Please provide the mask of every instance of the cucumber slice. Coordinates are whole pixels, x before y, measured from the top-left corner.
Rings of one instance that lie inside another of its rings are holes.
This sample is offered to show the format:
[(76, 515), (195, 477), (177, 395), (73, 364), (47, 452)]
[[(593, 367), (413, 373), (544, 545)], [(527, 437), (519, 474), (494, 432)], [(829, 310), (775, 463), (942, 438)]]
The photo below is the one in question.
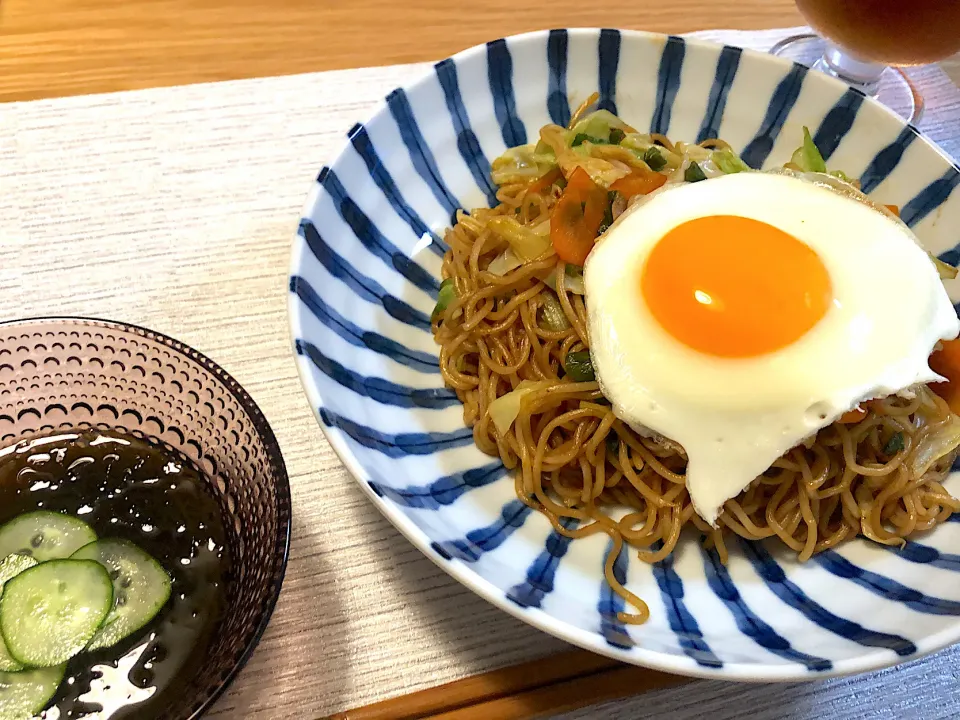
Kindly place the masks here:
[(11, 554), (0, 560), (0, 589), (9, 580), (26, 570), (38, 564), (38, 561), (29, 556), (17, 554)]
[(100, 629), (89, 644), (88, 649), (93, 650), (112, 646), (140, 629), (156, 616), (169, 599), (171, 591), (171, 579), (156, 560), (133, 543), (118, 539), (104, 539), (92, 543), (80, 549), (72, 557), (76, 559), (95, 560), (107, 568), (114, 590), (114, 606)]
[(68, 558), (79, 548), (96, 540), (97, 536), (91, 527), (77, 518), (50, 511), (36, 511), (18, 516), (0, 528), (0, 558), (14, 553), (31, 556), (39, 562)]
[(12, 657), (25, 665), (33, 667), (51, 667), (63, 663), (84, 649), (100, 627), (113, 605), (113, 587), (106, 569), (95, 561), (67, 559), (46, 562), (24, 571), (7, 583), (0, 598), (0, 630)]
[[(38, 564), (32, 557), (15, 554), (5, 557), (0, 563), (0, 592), (6, 582), (25, 570)], [(10, 655), (5, 643), (0, 635), (0, 672), (16, 672), (24, 669), (24, 666)], [(0, 713), (1, 720), (4, 716)]]
[(62, 664), (54, 667), (33, 669), (15, 673), (0, 672), (0, 720), (26, 720), (38, 713), (47, 705), (56, 693), (63, 679), (66, 666)]

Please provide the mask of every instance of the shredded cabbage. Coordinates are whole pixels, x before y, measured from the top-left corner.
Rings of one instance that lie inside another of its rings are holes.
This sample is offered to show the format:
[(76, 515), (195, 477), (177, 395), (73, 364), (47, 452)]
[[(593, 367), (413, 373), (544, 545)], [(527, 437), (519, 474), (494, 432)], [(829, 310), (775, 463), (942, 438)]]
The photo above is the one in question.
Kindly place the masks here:
[(931, 252), (927, 251), (927, 253), (937, 270), (941, 280), (951, 280), (957, 277), (958, 273), (958, 268), (944, 262)]
[(558, 299), (555, 294), (546, 291), (543, 295), (543, 324), (547, 329), (555, 332), (564, 330), (570, 327), (570, 323)]
[(856, 187), (859, 187), (859, 181), (853, 178), (851, 178), (844, 172), (840, 170), (836, 170), (828, 172), (828, 174), (853, 185)]
[(541, 129), (541, 142), (550, 147), (554, 153), (558, 164), (565, 178), (569, 178), (577, 167), (582, 167), (596, 184), (606, 189), (619, 179), (625, 176), (631, 172), (630, 167), (624, 163), (617, 160), (608, 160), (592, 156), (590, 152), (591, 147), (583, 145), (576, 147), (570, 147), (571, 132), (555, 125), (548, 125)]
[(811, 172), (826, 173), (827, 170), (825, 162), (818, 148), (811, 137), (808, 127), (803, 126), (803, 144), (793, 154), (790, 161), (805, 172)]
[(601, 109), (588, 114), (574, 125), (571, 131), (571, 137), (581, 134), (606, 141), (609, 140), (611, 128), (617, 128), (625, 132), (632, 131), (623, 121), (611, 112)]
[[(565, 267), (565, 277), (564, 284), (567, 292), (579, 295), (585, 295), (585, 285), (582, 270), (574, 265), (567, 264)], [(555, 267), (543, 280), (544, 283), (556, 292), (557, 290), (557, 275)]]
[(499, 397), (490, 404), (489, 411), (492, 421), (502, 437), (508, 432), (519, 413), (522, 399), (527, 395), (538, 390), (551, 385), (552, 381), (538, 381), (522, 380), (515, 389)]
[(910, 468), (912, 476), (919, 478), (934, 466), (940, 459), (954, 451), (960, 444), (960, 418), (952, 414), (944, 423), (923, 437), (913, 451), (907, 462)]
[[(667, 177), (667, 184), (676, 184), (685, 183), (690, 181), (687, 177), (688, 171), (693, 164), (698, 165), (705, 179), (718, 177), (727, 173), (715, 162), (713, 157), (715, 153), (698, 145), (679, 142), (675, 146), (673, 153), (665, 152), (665, 148), (659, 148), (664, 156), (668, 160), (667, 167), (673, 169)], [(673, 165), (670, 161), (670, 157), (679, 158), (679, 162)]]
[(725, 174), (733, 174), (752, 170), (732, 149), (726, 148), (719, 150), (715, 150), (711, 155), (712, 162)]
[(685, 158), (698, 163), (710, 159), (712, 151), (696, 144), (686, 143), (681, 141), (674, 144), (674, 151)]
[(515, 218), (507, 216), (498, 216), (493, 218), (488, 222), (488, 226), (498, 237), (507, 242), (513, 252), (524, 261), (529, 262), (535, 260), (548, 252), (553, 253), (553, 248), (549, 236), (542, 235), (520, 224)]
[(628, 133), (620, 143), (621, 146), (626, 147), (636, 152), (641, 155), (648, 149), (652, 147), (657, 147), (649, 134), (641, 133)]
[(622, 162), (615, 160), (608, 160), (592, 157), (582, 157), (566, 162), (561, 159), (560, 164), (565, 176), (569, 177), (578, 166), (583, 168), (597, 185), (605, 189), (610, 187), (618, 180), (630, 174), (630, 167)]
[(523, 262), (509, 247), (488, 264), (486, 271), (498, 276), (503, 276), (508, 272), (521, 266)]
[(527, 182), (537, 179), (556, 166), (556, 158), (551, 148), (539, 143), (520, 146), (506, 150), (503, 154), (494, 160), (491, 166), (491, 178), (497, 186)]

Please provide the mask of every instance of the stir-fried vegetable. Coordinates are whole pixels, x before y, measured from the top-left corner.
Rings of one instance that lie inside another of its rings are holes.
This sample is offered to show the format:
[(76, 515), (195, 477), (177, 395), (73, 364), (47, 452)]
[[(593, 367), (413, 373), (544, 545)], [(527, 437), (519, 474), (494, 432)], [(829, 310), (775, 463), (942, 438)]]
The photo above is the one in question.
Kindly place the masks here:
[(590, 382), (595, 380), (595, 373), (591, 357), (589, 351), (585, 350), (584, 351), (568, 352), (564, 360), (564, 369), (567, 375), (575, 382)]
[(603, 189), (597, 186), (583, 168), (577, 167), (568, 178), (567, 185), (563, 193), (550, 216), (550, 238), (557, 255), (566, 262), (582, 266), (594, 244), (607, 206), (607, 194)]
[(491, 177), (494, 183), (499, 186), (517, 183), (524, 183), (544, 175), (557, 165), (556, 158), (552, 149), (547, 145), (539, 143), (526, 145), (508, 149), (500, 156), (494, 160), (491, 166)]
[(667, 177), (660, 173), (635, 169), (632, 173), (618, 180), (610, 186), (611, 190), (618, 192), (628, 200), (636, 195), (647, 195), (666, 183)]
[(563, 177), (562, 173), (558, 167), (554, 167), (536, 180), (528, 186), (525, 192), (526, 194), (543, 192), (555, 184), (563, 181)]
[(688, 143), (679, 140), (674, 146), (674, 152), (679, 154), (692, 161), (701, 162), (711, 159), (712, 151), (698, 144)]
[(841, 170), (834, 170), (827, 173), (843, 181), (854, 185), (859, 188), (859, 181), (853, 178), (849, 177), (846, 173)]
[(651, 146), (644, 151), (642, 158), (650, 168), (652, 171), (661, 171), (667, 164), (667, 162), (660, 150), (655, 146)]
[(598, 235), (604, 232), (612, 225), (614, 220), (613, 213), (614, 204), (620, 195), (616, 190), (608, 191), (608, 202), (601, 225), (598, 231)]
[(903, 432), (895, 432), (890, 438), (884, 446), (883, 451), (887, 456), (891, 456), (903, 450), (905, 446), (904, 436)]
[(603, 142), (620, 142), (614, 141), (611, 135), (613, 130), (619, 131), (619, 137), (621, 141), (627, 132), (633, 130), (614, 114), (606, 110), (597, 110), (588, 114), (571, 128), (573, 136), (580, 134), (599, 139)]
[(665, 160), (674, 155), (663, 147), (657, 146), (650, 134), (640, 133), (627, 133), (624, 138), (620, 143), (621, 146), (632, 151), (641, 157), (652, 148), (656, 149)]
[(446, 308), (457, 298), (455, 283), (453, 278), (447, 278), (441, 282), (438, 294), (438, 299), (432, 314), (432, 319), (435, 319), (446, 310)]
[[(551, 148), (555, 155), (557, 164), (568, 181), (574, 171), (579, 167), (583, 168), (594, 183), (605, 189), (614, 182), (630, 172), (630, 167), (625, 163), (597, 156), (597, 149), (602, 148), (613, 148), (605, 144), (594, 144), (571, 147), (571, 143), (577, 134), (555, 125), (549, 125), (540, 129), (541, 143)], [(583, 133), (591, 137), (598, 137), (589, 133)]]
[(712, 160), (723, 173), (728, 174), (750, 171), (751, 169), (740, 157), (729, 148), (719, 150), (715, 150), (711, 156)]
[(615, 115), (607, 110), (598, 110), (588, 115), (570, 129), (574, 140), (570, 143), (570, 147), (578, 147), (585, 142), (590, 142), (596, 145), (618, 145), (627, 135), (626, 130), (633, 130), (628, 125)]
[(947, 401), (954, 413), (960, 414), (960, 339), (941, 342), (941, 348), (933, 353), (928, 361), (933, 371), (946, 378), (946, 382), (931, 384), (929, 388), (942, 398)]
[(684, 172), (684, 181), (691, 183), (702, 181), (707, 179), (703, 171), (697, 162), (691, 162)]
[(555, 332), (564, 330), (570, 327), (570, 323), (562, 307), (558, 298), (552, 292), (544, 292), (542, 310), (543, 326), (547, 329)]
[(859, 422), (865, 418), (867, 414), (867, 410), (859, 405), (839, 416), (839, 422), (843, 424), (853, 424)]
[(498, 216), (488, 221), (488, 226), (496, 235), (509, 244), (510, 248), (521, 259), (529, 262), (537, 259), (549, 251), (551, 246), (550, 239), (545, 235), (541, 235), (535, 232), (530, 228), (523, 225), (514, 218), (509, 216)]
[(940, 425), (933, 431), (923, 436), (911, 454), (907, 462), (908, 468), (912, 476), (917, 478), (921, 477), (945, 457), (949, 455), (960, 446), (960, 418), (955, 415), (951, 415), (948, 420)]
[(620, 440), (616, 430), (611, 430), (607, 435), (605, 439), (606, 447), (610, 454), (616, 456), (619, 452)]
[(958, 273), (958, 268), (944, 262), (930, 252), (927, 253), (937, 270), (941, 280), (951, 280), (957, 277)]
[(593, 144), (608, 144), (608, 141), (603, 139), (591, 136), (584, 133), (577, 133), (571, 143), (571, 147), (579, 147), (585, 142), (589, 142)]
[[(567, 292), (579, 295), (585, 295), (585, 288), (582, 268), (576, 265), (566, 264), (564, 274), (564, 285)], [(551, 269), (548, 275), (544, 278), (543, 282), (555, 292), (557, 291), (557, 276), (556, 269)]]
[(523, 262), (509, 247), (499, 255), (487, 266), (486, 270), (492, 274), (498, 276), (502, 276), (511, 271), (521, 266)]
[(803, 128), (803, 144), (793, 154), (790, 161), (805, 172), (813, 172), (826, 173), (827, 170), (825, 162), (819, 150), (813, 140), (808, 129), (805, 125)]
[(507, 433), (519, 414), (521, 402), (526, 395), (550, 385), (550, 381), (538, 381), (522, 380), (515, 389), (499, 397), (490, 404), (489, 409), (491, 419), (501, 436)]

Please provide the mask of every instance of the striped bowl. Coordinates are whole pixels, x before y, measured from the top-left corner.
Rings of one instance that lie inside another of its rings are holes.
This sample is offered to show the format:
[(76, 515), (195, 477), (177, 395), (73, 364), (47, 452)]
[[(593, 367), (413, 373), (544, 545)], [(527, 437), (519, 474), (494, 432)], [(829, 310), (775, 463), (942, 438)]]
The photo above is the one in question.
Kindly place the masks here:
[(390, 93), (371, 119), (350, 129), (344, 151), (320, 173), (306, 205), (293, 251), (290, 314), (298, 367), (309, 399), (329, 440), (368, 496), (408, 539), (459, 581), (515, 617), (577, 645), (628, 662), (682, 674), (745, 680), (803, 680), (868, 670), (930, 653), (960, 639), (960, 523), (950, 523), (899, 550), (858, 540), (800, 565), (771, 544), (741, 543), (725, 567), (691, 536), (669, 560), (650, 566), (625, 551), (614, 569), (621, 581), (650, 604), (651, 620), (642, 626), (625, 626), (616, 618), (624, 603), (604, 582), (602, 568), (611, 544), (602, 534), (571, 542), (515, 498), (512, 479), (498, 461), (477, 451), (455, 395), (443, 385), (429, 320), (439, 283), (444, 231), (456, 210), (495, 202), (489, 162), (508, 147), (529, 142), (546, 123), (567, 124), (572, 108), (596, 89), (602, 105), (633, 125), (689, 141), (722, 136), (755, 168), (782, 164), (789, 158), (807, 124), (831, 166), (861, 178), (864, 189), (880, 202), (901, 205), (903, 218), (929, 248), (956, 263), (960, 221), (960, 171), (943, 153), (891, 112), (831, 78), (768, 55), (681, 38), (614, 30), (579, 29), (546, 31), (493, 41), (437, 63), (427, 77)]

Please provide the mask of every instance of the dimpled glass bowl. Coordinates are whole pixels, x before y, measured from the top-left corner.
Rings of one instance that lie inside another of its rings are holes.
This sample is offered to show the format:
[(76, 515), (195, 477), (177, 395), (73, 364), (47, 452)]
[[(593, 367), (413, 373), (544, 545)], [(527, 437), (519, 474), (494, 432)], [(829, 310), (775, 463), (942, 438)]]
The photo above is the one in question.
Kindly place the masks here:
[[(342, 153), (321, 170), (302, 216), (293, 254), (290, 302), (291, 324), (302, 382), (328, 439), (375, 505), (425, 554), (464, 584), (506, 611), (569, 642), (629, 662), (684, 674), (744, 680), (804, 680), (877, 668), (933, 651), (960, 639), (960, 523), (948, 523), (899, 550), (857, 540), (800, 565), (772, 544), (732, 544), (732, 559), (725, 567), (689, 536), (672, 558), (651, 566), (624, 552), (614, 571), (651, 606), (651, 618), (644, 626), (624, 625), (616, 617), (623, 603), (605, 584), (602, 570), (610, 545), (603, 533), (571, 542), (515, 498), (513, 480), (497, 460), (477, 451), (456, 398), (443, 384), (429, 322), (439, 282), (444, 232), (455, 210), (493, 203), (490, 164), (505, 148), (533, 141), (544, 123), (566, 124), (573, 109), (592, 92), (600, 91), (600, 104), (642, 131), (663, 132), (675, 140), (726, 139), (754, 169), (787, 162), (808, 126), (830, 165), (862, 180), (864, 190), (879, 202), (900, 205), (902, 217), (929, 249), (956, 264), (960, 216), (960, 172), (951, 160), (893, 113), (835, 79), (765, 54), (696, 40), (609, 29), (542, 31), (487, 43), (437, 63), (422, 79), (390, 93), (369, 119), (350, 130)], [(956, 280), (947, 288), (959, 299)]]
[(217, 699), (243, 666), (265, 630), (279, 594), (287, 560), (291, 513), (289, 483), (279, 446), (264, 416), (247, 392), (228, 374), (204, 356), (176, 340), (139, 327), (98, 320), (54, 318), (0, 324), (0, 443), (4, 447), (30, 437), (63, 429), (94, 428), (117, 431), (168, 446), (191, 459), (203, 469), (221, 508), (234, 568), (224, 577), (226, 609), (209, 647), (202, 670), (169, 696), (156, 717), (173, 720), (199, 717)]

